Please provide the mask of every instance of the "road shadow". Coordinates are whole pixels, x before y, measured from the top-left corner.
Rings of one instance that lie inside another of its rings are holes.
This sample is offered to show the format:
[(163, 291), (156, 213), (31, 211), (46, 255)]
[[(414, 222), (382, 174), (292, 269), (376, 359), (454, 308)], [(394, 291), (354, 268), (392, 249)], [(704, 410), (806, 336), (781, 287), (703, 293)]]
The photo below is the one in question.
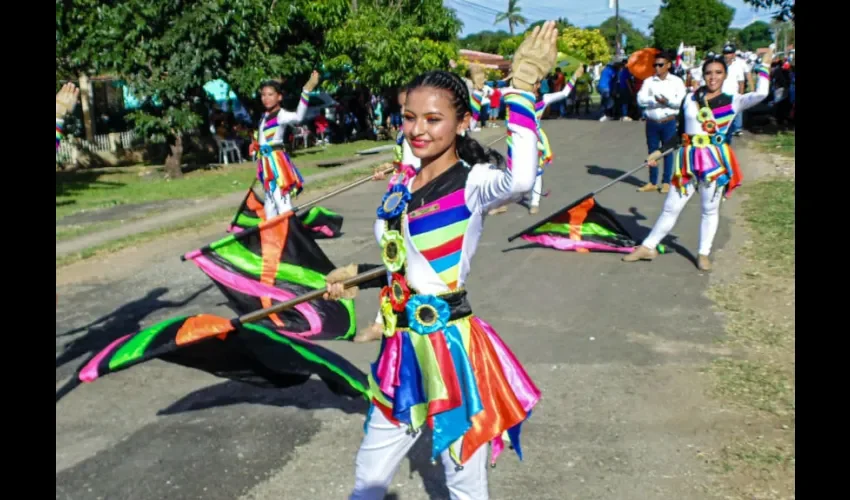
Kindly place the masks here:
[[(306, 410), (337, 409), (346, 413), (366, 415), (369, 407), (369, 402), (361, 398), (339, 397), (332, 393), (322, 381), (311, 379), (303, 384), (285, 389), (260, 387), (229, 380), (195, 391), (157, 412), (158, 416), (174, 415), (226, 406), (242, 404), (253, 404), (280, 407), (293, 407)], [(407, 455), (411, 473), (419, 476), (430, 498), (449, 498), (449, 493), (445, 485), (446, 480), (444, 469), (439, 459), (435, 465), (431, 463), (432, 438), (430, 430), (425, 428), (422, 435)], [(385, 498), (400, 498), (396, 493), (389, 493)]]
[[(602, 176), (614, 180), (627, 172), (618, 169), (602, 167), (597, 165), (586, 165), (587, 173), (590, 175)], [(647, 183), (631, 175), (622, 180), (621, 182), (637, 187), (641, 187)]]
[[(83, 170), (74, 170), (72, 171), (58, 171), (55, 173), (56, 191), (56, 197), (71, 197), (96, 187), (98, 189), (114, 189), (126, 185), (121, 182), (117, 182), (100, 180), (101, 175), (102, 176), (107, 174), (101, 171)], [(65, 200), (57, 201), (57, 206), (62, 206), (65, 202)]]
[[(94, 354), (122, 336), (139, 331), (143, 320), (151, 314), (162, 309), (183, 307), (201, 294), (213, 287), (211, 283), (182, 300), (174, 301), (160, 298), (168, 292), (168, 288), (160, 287), (150, 290), (144, 297), (123, 305), (110, 313), (83, 326), (58, 334), (57, 338), (67, 337), (86, 331), (84, 335), (72, 341), (65, 345), (62, 353), (56, 357), (56, 369), (81, 357)], [(56, 399), (57, 403), (80, 383), (75, 375), (56, 392)]]
[[(647, 217), (640, 213), (636, 207), (629, 207), (629, 216), (625, 216), (611, 210), (617, 219), (632, 236), (637, 243), (642, 242), (649, 234), (655, 221), (649, 221)], [(697, 258), (685, 247), (678, 243), (678, 237), (672, 234), (668, 234), (661, 242), (675, 253), (680, 254), (696, 266), (697, 264)], [(640, 223), (644, 221), (650, 222), (648, 226)]]
[(311, 379), (304, 383), (290, 388), (274, 388), (258, 387), (250, 384), (229, 380), (192, 392), (164, 409), (157, 412), (157, 416), (178, 414), (220, 407), (243, 404), (261, 405), (279, 407), (293, 407), (306, 410), (337, 409), (349, 414), (361, 414), (365, 416), (370, 403), (361, 397), (356, 399), (338, 396), (332, 393), (322, 381)]

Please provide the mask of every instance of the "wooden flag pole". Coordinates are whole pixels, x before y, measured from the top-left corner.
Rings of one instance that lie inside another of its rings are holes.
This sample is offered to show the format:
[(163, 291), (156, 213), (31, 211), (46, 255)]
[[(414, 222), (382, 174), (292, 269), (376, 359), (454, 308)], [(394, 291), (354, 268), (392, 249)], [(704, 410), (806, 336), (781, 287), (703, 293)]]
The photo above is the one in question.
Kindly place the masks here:
[[(267, 308), (250, 312), (232, 320), (233, 325), (236, 327), (240, 324), (257, 322), (273, 314), (281, 312), (292, 308), (302, 303), (322, 298), (327, 291), (327, 287), (315, 290), (289, 300), (274, 305)], [(350, 288), (358, 285), (364, 282), (386, 275), (387, 270), (385, 266), (380, 267), (364, 272), (341, 282), (345, 288)]]

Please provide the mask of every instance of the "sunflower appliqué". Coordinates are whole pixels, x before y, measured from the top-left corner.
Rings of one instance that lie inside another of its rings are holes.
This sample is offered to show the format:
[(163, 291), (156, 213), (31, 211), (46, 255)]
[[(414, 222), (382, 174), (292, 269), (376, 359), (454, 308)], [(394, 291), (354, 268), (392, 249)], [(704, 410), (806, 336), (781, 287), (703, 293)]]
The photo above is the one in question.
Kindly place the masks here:
[(397, 273), (393, 273), (388, 292), (389, 298), (393, 311), (398, 312), (404, 312), (411, 295), (411, 292), (403, 275)]
[(725, 141), (725, 137), (723, 134), (717, 133), (711, 137), (711, 139), (713, 144), (717, 146), (721, 146)]
[(701, 123), (705, 122), (709, 120), (713, 120), (714, 117), (711, 108), (706, 106), (699, 109), (697, 116), (697, 120)]
[(694, 147), (701, 148), (707, 147), (711, 144), (711, 140), (708, 135), (698, 134), (700, 135), (694, 135), (692, 140), (692, 144)]
[(682, 145), (686, 147), (691, 145), (691, 140), (690, 135), (686, 134), (682, 134)]
[(394, 273), (401, 270), (406, 260), (406, 251), (403, 238), (400, 232), (393, 230), (389, 230), (384, 232), (381, 238), (382, 258), (383, 263), (390, 272)]
[(394, 184), (385, 194), (382, 199), (381, 204), (377, 210), (377, 216), (383, 220), (387, 220), (395, 218), (402, 214), (411, 198), (411, 194), (403, 184)]
[(706, 133), (710, 135), (715, 133), (717, 130), (717, 122), (712, 119), (702, 122), (702, 128)]
[(441, 298), (431, 295), (415, 295), (407, 302), (406, 311), (410, 330), (422, 335), (430, 334), (441, 330), (445, 328), (450, 318), (450, 306)]

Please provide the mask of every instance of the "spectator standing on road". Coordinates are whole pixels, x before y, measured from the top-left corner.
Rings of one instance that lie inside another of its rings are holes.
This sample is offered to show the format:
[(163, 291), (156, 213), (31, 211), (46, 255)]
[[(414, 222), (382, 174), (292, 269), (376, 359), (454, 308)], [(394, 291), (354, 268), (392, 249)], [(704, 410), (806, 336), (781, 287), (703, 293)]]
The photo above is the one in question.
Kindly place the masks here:
[(599, 121), (605, 121), (614, 118), (614, 101), (615, 87), (617, 80), (617, 74), (619, 70), (619, 66), (622, 65), (622, 59), (616, 57), (612, 62), (605, 66), (601, 73), (597, 88), (601, 98), (600, 105), (601, 116)]
[[(637, 96), (637, 104), (646, 111), (646, 134), (648, 153), (655, 151), (663, 144), (672, 139), (676, 133), (677, 124), (676, 119), (679, 113), (679, 109), (687, 91), (682, 79), (670, 72), (671, 62), (671, 56), (665, 52), (661, 52), (656, 57), (654, 65), (656, 74), (645, 80)], [(664, 162), (661, 191), (665, 193), (669, 192), (674, 160), (671, 156), (666, 156)], [(637, 190), (640, 192), (649, 192), (658, 190), (658, 167), (650, 167), (649, 182)]]
[(581, 103), (584, 102), (585, 106), (585, 114), (589, 114), (590, 101), (590, 97), (592, 90), (593, 77), (588, 71), (588, 65), (583, 65), (584, 73), (578, 79), (575, 87), (576, 95), (574, 103), (574, 113), (578, 116)]
[(497, 85), (490, 96), (489, 117), (488, 127), (493, 128), (498, 127), (497, 121), (501, 107), (501, 100), (502, 94)]
[[(728, 70), (727, 76), (723, 84), (722, 91), (727, 94), (734, 96), (738, 96), (742, 95), (746, 92), (747, 68), (745, 62), (737, 57), (735, 46), (731, 43), (724, 46), (722, 52), (725, 59)], [(731, 136), (740, 136), (743, 122), (743, 113), (737, 113), (730, 128), (728, 135), (729, 142), (731, 143)]]

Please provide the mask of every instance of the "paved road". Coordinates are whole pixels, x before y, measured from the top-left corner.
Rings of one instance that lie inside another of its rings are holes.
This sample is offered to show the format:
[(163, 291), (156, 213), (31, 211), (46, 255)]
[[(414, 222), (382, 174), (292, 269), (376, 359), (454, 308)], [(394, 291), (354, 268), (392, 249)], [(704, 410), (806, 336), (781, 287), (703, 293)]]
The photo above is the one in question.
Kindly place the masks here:
[[(569, 253), (523, 247), (522, 242), (507, 243), (506, 237), (534, 221), (523, 207), (514, 204), (506, 214), (489, 218), (469, 284), (474, 311), (492, 324), (514, 350), (544, 393), (543, 401), (524, 430), (524, 462), (506, 453), (489, 475), (493, 499), (710, 499), (699, 451), (713, 442), (714, 431), (724, 421), (703, 398), (697, 366), (708, 359), (723, 328), (703, 294), (709, 278), (698, 273), (689, 254), (664, 255), (651, 264), (623, 264), (617, 255)], [(96, 278), (60, 286), (57, 327), (56, 407), (56, 499), (343, 499), (353, 483), (353, 460), (361, 436), (365, 406), (332, 397), (319, 382), (287, 391), (258, 390), (155, 360), (69, 392), (60, 389), (88, 353), (120, 335), (172, 315), (205, 312), (232, 315), (205, 275), (177, 257), (219, 235), (200, 235), (170, 246), (167, 253), (137, 254), (138, 268), (122, 272), (106, 262)], [(557, 157), (545, 178), (551, 196), (543, 200), (543, 216), (639, 164), (646, 151), (642, 124), (560, 120), (544, 122)], [(328, 201), (326, 206), (345, 214), (344, 238), (320, 243), (335, 263), (380, 262), (370, 231), (383, 184), (375, 182)], [(597, 197), (642, 239), (661, 210), (663, 195), (635, 193), (646, 174), (614, 186)], [(446, 498), (439, 467), (429, 465), (425, 441), (397, 473), (392, 491), (401, 499)], [(673, 235), (685, 249), (696, 249), (699, 208), (694, 202), (687, 207)], [(376, 351), (376, 345), (332, 344), (365, 370)], [(367, 326), (376, 312), (376, 298), (366, 295), (358, 302), (360, 326)], [(720, 249), (729, 238), (729, 221), (723, 216), (716, 244)]]

